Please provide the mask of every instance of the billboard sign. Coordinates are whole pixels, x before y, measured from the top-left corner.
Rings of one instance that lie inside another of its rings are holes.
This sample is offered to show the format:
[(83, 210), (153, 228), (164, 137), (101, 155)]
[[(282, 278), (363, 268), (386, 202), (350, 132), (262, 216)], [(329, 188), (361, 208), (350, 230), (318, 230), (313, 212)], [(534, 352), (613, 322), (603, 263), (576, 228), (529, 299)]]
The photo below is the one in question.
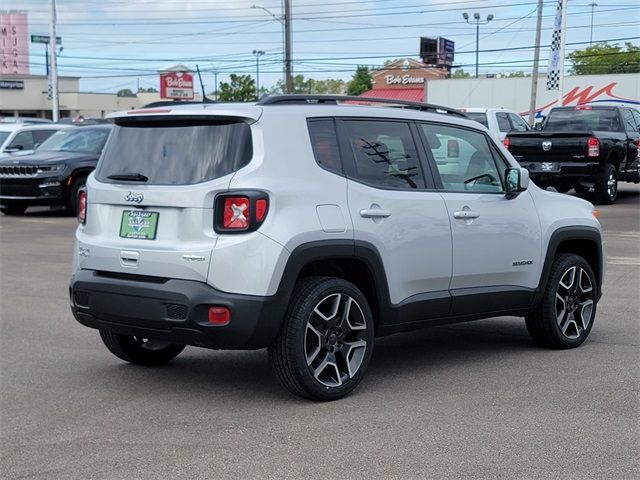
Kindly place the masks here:
[(190, 100), (194, 99), (193, 78), (192, 74), (185, 72), (165, 72), (160, 74), (160, 96), (163, 99)]
[(455, 46), (455, 42), (442, 37), (433, 38), (425, 37), (420, 37), (420, 56), (425, 64), (441, 67), (451, 67), (454, 59)]
[(20, 75), (29, 74), (29, 60), (28, 56), (29, 40), (27, 22), (27, 14), (23, 12), (11, 11), (0, 11), (0, 74), (13, 74)]

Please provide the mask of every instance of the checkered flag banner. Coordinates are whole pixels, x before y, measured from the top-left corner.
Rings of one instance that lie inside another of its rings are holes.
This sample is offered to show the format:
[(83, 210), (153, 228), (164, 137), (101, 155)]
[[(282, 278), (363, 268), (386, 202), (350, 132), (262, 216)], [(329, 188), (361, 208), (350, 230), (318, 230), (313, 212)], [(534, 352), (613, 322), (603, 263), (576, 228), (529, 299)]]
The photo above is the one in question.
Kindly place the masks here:
[(562, 24), (563, 3), (568, 0), (558, 0), (558, 4), (555, 19), (548, 65), (547, 79), (546, 86), (547, 90), (559, 90), (560, 69), (562, 64), (560, 57), (561, 52)]

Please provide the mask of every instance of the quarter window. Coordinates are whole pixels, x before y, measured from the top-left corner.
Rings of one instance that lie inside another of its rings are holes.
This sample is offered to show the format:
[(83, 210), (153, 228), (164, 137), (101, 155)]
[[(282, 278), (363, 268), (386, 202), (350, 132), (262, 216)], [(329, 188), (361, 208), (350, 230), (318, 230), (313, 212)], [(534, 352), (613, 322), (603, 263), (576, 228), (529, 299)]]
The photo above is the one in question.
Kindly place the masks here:
[(353, 163), (350, 167), (349, 176), (364, 183), (385, 188), (404, 189), (425, 189), (425, 182), (416, 147), (408, 124), (402, 122), (380, 121), (366, 121), (348, 120), (341, 123), (349, 150), (352, 155)]
[(622, 112), (626, 130), (629, 132), (636, 132), (638, 128), (635, 121), (632, 113), (631, 110), (629, 110), (623, 109)]
[(420, 124), (436, 164), (438, 172), (445, 190), (465, 192), (503, 192), (502, 178), (507, 166), (501, 161), (496, 162), (489, 143), (484, 134), (461, 128), (441, 125)]
[(340, 173), (342, 172), (340, 153), (335, 128), (335, 122), (331, 119), (308, 120), (308, 126), (315, 158), (318, 164), (329, 170)]

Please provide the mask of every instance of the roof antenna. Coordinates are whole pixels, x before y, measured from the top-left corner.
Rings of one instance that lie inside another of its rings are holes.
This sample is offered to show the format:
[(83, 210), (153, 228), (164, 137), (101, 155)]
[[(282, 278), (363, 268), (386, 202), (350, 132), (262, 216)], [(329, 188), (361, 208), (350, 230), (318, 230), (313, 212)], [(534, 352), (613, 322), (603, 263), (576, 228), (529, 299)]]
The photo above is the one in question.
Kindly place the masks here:
[(199, 67), (196, 63), (196, 69), (201, 87), (202, 93), (202, 102), (205, 103), (215, 103), (214, 101), (210, 99), (206, 96), (204, 87), (200, 70), (199, 71)]

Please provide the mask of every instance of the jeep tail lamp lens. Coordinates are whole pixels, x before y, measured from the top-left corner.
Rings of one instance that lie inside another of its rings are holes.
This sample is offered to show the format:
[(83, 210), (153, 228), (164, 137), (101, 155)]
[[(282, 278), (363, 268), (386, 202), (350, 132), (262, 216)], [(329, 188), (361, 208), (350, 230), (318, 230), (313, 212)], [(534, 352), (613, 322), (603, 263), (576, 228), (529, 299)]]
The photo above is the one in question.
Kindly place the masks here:
[(77, 217), (79, 223), (84, 224), (86, 223), (86, 204), (87, 198), (86, 191), (83, 190), (79, 192), (78, 199), (77, 211), (78, 213)]
[(230, 310), (226, 307), (218, 306), (213, 306), (209, 308), (208, 315), (208, 320), (209, 324), (219, 326), (229, 325), (231, 318), (231, 314)]
[(587, 157), (598, 157), (600, 152), (599, 151), (599, 140), (595, 137), (590, 137), (587, 142)]
[(505, 148), (509, 149), (510, 142), (508, 137), (505, 137), (504, 141), (503, 139), (503, 144)]
[(236, 229), (243, 230), (249, 228), (250, 208), (249, 198), (245, 197), (226, 197), (224, 201), (223, 228), (228, 229)]

